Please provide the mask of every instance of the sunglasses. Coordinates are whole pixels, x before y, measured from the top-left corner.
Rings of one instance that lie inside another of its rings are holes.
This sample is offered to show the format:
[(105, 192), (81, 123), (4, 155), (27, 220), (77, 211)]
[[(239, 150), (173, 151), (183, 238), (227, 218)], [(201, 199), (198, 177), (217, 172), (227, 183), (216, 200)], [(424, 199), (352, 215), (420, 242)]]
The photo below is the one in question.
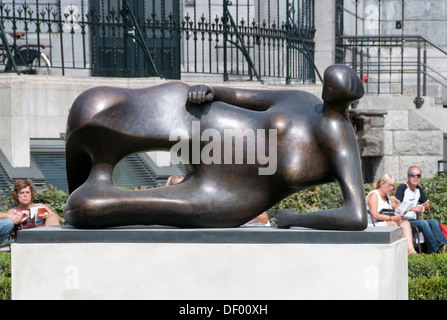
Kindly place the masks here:
[(417, 174), (411, 173), (408, 175), (414, 178), (421, 178), (421, 174)]

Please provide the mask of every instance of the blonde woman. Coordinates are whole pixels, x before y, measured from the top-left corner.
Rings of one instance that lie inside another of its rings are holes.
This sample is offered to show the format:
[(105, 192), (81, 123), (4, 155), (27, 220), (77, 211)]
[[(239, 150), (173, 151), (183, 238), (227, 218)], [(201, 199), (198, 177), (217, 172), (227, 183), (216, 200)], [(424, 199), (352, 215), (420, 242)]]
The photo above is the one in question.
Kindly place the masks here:
[(391, 215), (380, 213), (383, 209), (390, 209), (394, 211), (400, 206), (400, 201), (395, 196), (389, 195), (394, 188), (395, 184), (395, 180), (390, 174), (383, 174), (374, 185), (374, 190), (369, 193), (366, 199), (367, 203), (367, 208), (371, 215), (368, 217), (370, 225), (381, 226), (398, 226), (402, 228), (403, 238), (407, 238), (408, 248), (408, 253), (413, 254), (417, 254), (416, 250), (414, 249), (410, 222), (403, 219), (403, 216), (397, 214)]

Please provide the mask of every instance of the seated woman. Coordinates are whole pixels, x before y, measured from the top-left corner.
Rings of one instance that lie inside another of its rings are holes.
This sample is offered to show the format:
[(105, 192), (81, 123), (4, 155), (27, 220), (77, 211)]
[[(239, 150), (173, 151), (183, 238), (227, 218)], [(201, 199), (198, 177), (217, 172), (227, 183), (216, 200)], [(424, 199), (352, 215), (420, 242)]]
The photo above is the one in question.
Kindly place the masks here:
[(374, 190), (369, 193), (366, 199), (368, 209), (370, 213), (368, 224), (378, 226), (400, 226), (402, 229), (403, 237), (407, 239), (408, 247), (408, 253), (413, 254), (417, 254), (416, 250), (414, 249), (410, 221), (403, 220), (403, 216), (397, 214), (395, 215), (390, 215), (379, 213), (384, 209), (391, 209), (394, 211), (399, 207), (400, 201), (394, 196), (390, 196), (390, 193), (393, 189), (395, 184), (395, 180), (390, 174), (383, 174), (378, 181), (374, 183)]
[[(33, 204), (32, 201), (35, 195), (35, 191), (30, 181), (22, 180), (17, 180), (15, 183), (14, 188), (12, 193), (13, 199), (18, 206), (12, 208), (7, 212), (10, 214), (14, 214), (20, 216), (22, 219), (20, 223), (22, 223), (23, 228), (31, 228), (39, 226), (43, 226), (60, 225), (60, 219), (59, 215), (54, 212), (46, 205), (41, 203), (39, 204)], [(41, 212), (38, 213), (38, 218), (44, 222), (40, 225), (30, 221), (30, 215), (32, 208), (41, 208)]]

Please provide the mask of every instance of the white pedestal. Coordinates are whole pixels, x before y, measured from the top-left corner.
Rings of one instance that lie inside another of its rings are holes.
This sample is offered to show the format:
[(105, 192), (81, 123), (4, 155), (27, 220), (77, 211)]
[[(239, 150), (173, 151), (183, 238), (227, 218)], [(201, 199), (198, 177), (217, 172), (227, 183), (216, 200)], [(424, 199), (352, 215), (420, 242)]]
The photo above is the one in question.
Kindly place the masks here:
[[(200, 229), (156, 229), (114, 230), (128, 235), (104, 235), (104, 231), (49, 228), (41, 228), (30, 231), (19, 233), (18, 243), (12, 245), (12, 299), (141, 299), (221, 300), (246, 299), (252, 300), (301, 299), (408, 299), (407, 249), (405, 240), (400, 238), (400, 229), (388, 228), (376, 228), (358, 233), (296, 229), (281, 230), (276, 228)], [(83, 233), (88, 242), (73, 240), (78, 233)], [(381, 235), (385, 240), (377, 241), (377, 229), (388, 230)], [(34, 242), (36, 238), (45, 236), (48, 241)], [(347, 236), (353, 238), (355, 243), (346, 243)], [(301, 243), (307, 237), (310, 243)], [(360, 243), (362, 237), (369, 240)]]

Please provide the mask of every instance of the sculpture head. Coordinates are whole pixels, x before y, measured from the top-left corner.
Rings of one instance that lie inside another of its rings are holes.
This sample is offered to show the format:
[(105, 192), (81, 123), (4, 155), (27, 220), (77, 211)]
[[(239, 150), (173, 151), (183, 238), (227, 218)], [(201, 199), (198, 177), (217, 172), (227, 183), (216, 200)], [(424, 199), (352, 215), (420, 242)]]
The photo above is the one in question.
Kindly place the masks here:
[(360, 79), (350, 67), (340, 64), (328, 66), (324, 73), (324, 79), (322, 97), (325, 102), (338, 105), (341, 107), (345, 107), (350, 104), (350, 103), (359, 99), (364, 96), (364, 89)]

